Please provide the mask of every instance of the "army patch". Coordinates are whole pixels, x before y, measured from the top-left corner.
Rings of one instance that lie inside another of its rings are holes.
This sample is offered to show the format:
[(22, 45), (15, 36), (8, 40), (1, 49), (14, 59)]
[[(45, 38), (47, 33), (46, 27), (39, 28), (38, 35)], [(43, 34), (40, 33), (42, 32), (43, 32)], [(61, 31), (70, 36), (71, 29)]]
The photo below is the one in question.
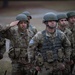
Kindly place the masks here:
[(29, 44), (33, 44), (34, 42), (34, 40), (30, 40)]

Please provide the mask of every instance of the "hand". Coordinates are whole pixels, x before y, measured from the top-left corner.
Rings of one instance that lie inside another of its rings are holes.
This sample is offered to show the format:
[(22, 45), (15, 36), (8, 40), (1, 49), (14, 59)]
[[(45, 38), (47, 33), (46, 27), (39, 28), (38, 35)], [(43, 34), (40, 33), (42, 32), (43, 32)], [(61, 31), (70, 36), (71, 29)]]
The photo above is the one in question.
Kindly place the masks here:
[(71, 65), (75, 63), (74, 62), (72, 59), (70, 62)]
[(65, 69), (65, 65), (63, 63), (59, 63), (58, 68), (60, 70), (64, 70)]
[(38, 71), (40, 71), (41, 70), (39, 66), (37, 66), (34, 68)]
[(19, 21), (14, 21), (10, 23), (10, 27), (16, 26), (17, 25)]

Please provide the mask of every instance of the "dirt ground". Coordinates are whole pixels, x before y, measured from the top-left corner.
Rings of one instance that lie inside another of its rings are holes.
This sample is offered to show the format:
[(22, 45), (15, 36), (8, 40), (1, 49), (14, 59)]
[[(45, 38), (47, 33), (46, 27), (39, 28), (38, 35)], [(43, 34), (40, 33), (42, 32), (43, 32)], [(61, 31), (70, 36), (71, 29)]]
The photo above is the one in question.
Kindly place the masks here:
[[(42, 22), (44, 14), (48, 12), (55, 12), (53, 13), (65, 12), (65, 13), (69, 11), (75, 11), (75, 1), (19, 1), (21, 2), (17, 1), (19, 2), (15, 1), (10, 1), (9, 4), (8, 8), (2, 8), (1, 5), (2, 7), (2, 2), (0, 2), (0, 24), (3, 24), (5, 27), (5, 25), (10, 23), (11, 22), (15, 20), (16, 15), (22, 13), (24, 11), (29, 11), (31, 14), (33, 19), (31, 20), (31, 24), (35, 26), (38, 30), (43, 30), (45, 28), (45, 24), (44, 26)], [(9, 71), (8, 72), (8, 74), (6, 75), (10, 75), (11, 67), (11, 62), (9, 58), (8, 59), (7, 51), (4, 55), (4, 57), (1, 61), (0, 59), (0, 75), (3, 75), (5, 70)]]

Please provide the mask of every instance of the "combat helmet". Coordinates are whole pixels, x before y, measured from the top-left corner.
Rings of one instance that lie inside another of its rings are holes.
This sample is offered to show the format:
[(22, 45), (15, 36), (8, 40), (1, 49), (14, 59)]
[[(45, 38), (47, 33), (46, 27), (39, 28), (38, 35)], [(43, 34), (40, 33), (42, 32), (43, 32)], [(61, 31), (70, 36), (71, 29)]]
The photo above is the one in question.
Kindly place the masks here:
[(68, 18), (75, 16), (75, 12), (72, 11), (70, 12), (67, 13)]
[(46, 13), (43, 18), (43, 22), (51, 21), (52, 20), (57, 21), (57, 16), (53, 13)]
[(23, 14), (20, 14), (16, 16), (16, 20), (17, 20), (21, 21), (24, 20), (28, 22), (28, 20), (27, 16)]
[(28, 18), (29, 16), (31, 20), (32, 18), (31, 14), (27, 11), (25, 11), (21, 14), (25, 14)]
[(63, 13), (62, 14), (58, 14), (57, 16), (58, 20), (66, 18), (67, 20), (67, 15)]
[[(16, 20), (20, 20), (19, 21), (18, 23), (21, 21), (26, 21), (27, 23), (27, 29), (29, 26), (29, 24), (27, 16), (23, 14), (20, 14), (16, 16)], [(18, 24), (17, 24), (17, 25), (18, 25)]]

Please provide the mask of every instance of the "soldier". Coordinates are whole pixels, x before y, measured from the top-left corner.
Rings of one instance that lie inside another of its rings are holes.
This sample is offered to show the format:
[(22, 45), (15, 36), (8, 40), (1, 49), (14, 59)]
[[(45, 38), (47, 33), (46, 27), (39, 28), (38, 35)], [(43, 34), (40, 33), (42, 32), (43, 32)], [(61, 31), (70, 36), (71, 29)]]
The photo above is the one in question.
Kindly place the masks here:
[[(67, 15), (63, 13), (62, 14), (58, 14), (57, 16), (58, 20), (58, 27), (57, 28), (63, 32), (65, 33), (65, 34), (68, 38), (71, 43), (72, 41), (72, 31), (71, 33), (70, 29), (67, 28), (68, 23), (67, 19)], [(66, 70), (64, 71), (66, 71), (65, 75), (69, 75), (70, 73), (70, 63), (68, 64), (66, 64)]]
[(17, 21), (11, 23), (10, 26), (6, 27), (8, 28), (2, 29), (5, 31), (4, 36), (11, 41), (9, 52), (10, 53), (8, 53), (10, 58), (12, 62), (12, 75), (31, 75), (29, 69), (28, 64), (27, 49), (29, 40), (33, 37), (32, 31), (31, 31), (28, 29), (29, 25), (28, 19), (26, 15), (22, 14), (18, 14), (20, 15), (17, 15), (16, 19)]
[[(55, 14), (51, 13), (46, 13), (48, 14), (45, 14), (43, 18), (43, 22), (46, 26), (46, 29), (42, 31), (40, 31), (35, 35), (34, 36), (30, 41), (29, 43), (28, 52), (28, 58), (30, 63), (33, 63), (33, 60), (35, 60), (36, 64), (35, 63), (36, 67), (35, 67), (38, 71), (38, 75), (62, 75), (62, 73), (65, 69), (65, 65), (64, 61), (67, 62), (71, 61), (70, 60), (70, 44), (71, 46), (70, 42), (64, 33), (57, 29), (56, 28), (57, 22), (57, 18)], [(40, 43), (41, 46), (39, 48), (39, 52), (36, 56), (35, 51), (36, 53), (35, 49)]]
[(32, 30), (35, 35), (37, 33), (37, 29), (32, 25), (31, 26), (30, 21), (32, 18), (31, 14), (27, 11), (25, 11), (21, 14), (25, 14), (28, 18), (29, 24), (29, 29), (31, 29), (31, 32)]
[[(31, 14), (27, 11), (23, 11), (25, 12), (22, 12), (22, 14), (26, 15), (28, 19), (29, 27), (28, 28), (33, 35), (35, 35), (37, 32), (37, 28), (36, 30), (35, 26), (30, 25), (30, 21), (32, 18)], [(32, 36), (31, 35), (31, 37), (32, 37)], [(11, 42), (10, 41), (10, 43), (11, 43)]]
[(59, 14), (57, 15), (58, 21), (58, 27), (57, 28), (63, 32), (64, 32), (66, 36), (67, 36), (70, 41), (71, 41), (72, 36), (71, 38), (72, 35), (72, 32), (66, 27), (68, 26), (67, 15), (62, 13), (63, 14)]
[(75, 24), (75, 12), (69, 12), (67, 13), (69, 25), (69, 29), (73, 32), (73, 31), (75, 27), (74, 28)]
[(4, 52), (5, 54), (6, 49), (5, 45), (6, 41), (4, 37), (3, 36), (3, 32), (1, 31), (2, 27), (0, 24), (0, 61), (3, 57)]
[[(68, 12), (67, 14), (68, 18), (69, 26), (68, 25), (69, 28), (72, 32), (72, 49), (71, 60), (72, 63), (71, 67), (71, 71), (73, 69), (75, 62), (75, 12)], [(74, 73), (75, 75), (75, 72), (73, 72)]]

